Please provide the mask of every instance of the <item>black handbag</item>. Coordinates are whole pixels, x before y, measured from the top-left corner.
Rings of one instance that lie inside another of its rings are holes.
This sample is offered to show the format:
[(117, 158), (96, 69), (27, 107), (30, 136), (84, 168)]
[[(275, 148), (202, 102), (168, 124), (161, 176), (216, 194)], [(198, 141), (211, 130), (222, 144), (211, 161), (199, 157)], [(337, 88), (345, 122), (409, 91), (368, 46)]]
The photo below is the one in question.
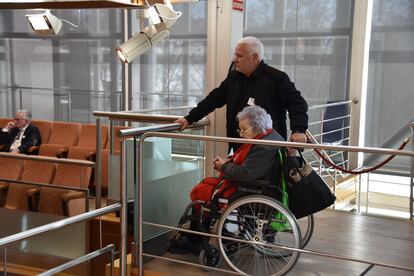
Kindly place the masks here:
[(302, 154), (299, 150), (300, 156), (290, 157), (285, 157), (284, 168), (284, 173), (286, 177), (289, 202), (289, 208), (297, 219), (304, 217), (322, 210), (332, 205), (336, 199), (327, 185), (323, 180), (304, 159)]

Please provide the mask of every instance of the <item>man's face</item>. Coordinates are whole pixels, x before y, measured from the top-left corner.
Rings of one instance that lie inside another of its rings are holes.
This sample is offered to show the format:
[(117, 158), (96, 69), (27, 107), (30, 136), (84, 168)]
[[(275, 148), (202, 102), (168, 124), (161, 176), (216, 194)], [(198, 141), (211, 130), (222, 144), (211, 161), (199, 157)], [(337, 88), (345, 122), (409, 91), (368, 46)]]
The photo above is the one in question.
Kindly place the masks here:
[(25, 114), (20, 112), (19, 112), (17, 113), (16, 114), (16, 115), (14, 119), (14, 123), (15, 127), (20, 128), (21, 128), (27, 125), (29, 121), (25, 118)]
[(236, 70), (242, 73), (247, 76), (250, 76), (254, 71), (256, 69), (260, 62), (256, 53), (250, 53), (252, 52), (248, 45), (246, 44), (240, 44), (236, 46), (234, 59), (234, 63), (236, 67)]

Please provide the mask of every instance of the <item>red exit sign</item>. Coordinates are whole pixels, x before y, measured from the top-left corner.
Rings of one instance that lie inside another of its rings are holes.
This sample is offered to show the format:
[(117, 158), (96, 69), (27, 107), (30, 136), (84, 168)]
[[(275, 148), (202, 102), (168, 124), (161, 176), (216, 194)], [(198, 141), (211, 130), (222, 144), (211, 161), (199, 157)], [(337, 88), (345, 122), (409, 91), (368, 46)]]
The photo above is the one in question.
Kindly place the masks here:
[(233, 0), (233, 10), (243, 12), (244, 8), (244, 0)]

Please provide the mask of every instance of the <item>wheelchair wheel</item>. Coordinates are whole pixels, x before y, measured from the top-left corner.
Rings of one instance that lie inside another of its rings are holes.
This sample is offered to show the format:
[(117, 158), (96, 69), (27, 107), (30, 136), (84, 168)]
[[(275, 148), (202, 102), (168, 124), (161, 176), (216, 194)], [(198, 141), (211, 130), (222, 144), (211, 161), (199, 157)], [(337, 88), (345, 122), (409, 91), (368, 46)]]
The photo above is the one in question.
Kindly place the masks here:
[[(219, 249), (223, 257), (229, 266), (236, 271), (243, 274), (254, 275), (282, 275), (288, 272), (295, 264), (300, 254), (282, 248), (272, 247), (272, 245), (297, 248), (301, 248), (301, 234), (300, 229), (293, 214), (288, 210), (279, 202), (269, 197), (260, 195), (251, 195), (239, 199), (230, 204), (224, 212), (221, 217), (217, 227), (217, 234), (226, 237), (237, 238), (241, 241), (232, 241), (219, 238), (218, 243)], [(254, 242), (253, 244), (245, 243), (242, 241), (250, 241)]]
[(298, 224), (300, 228), (302, 236), (302, 248), (306, 248), (305, 247), (309, 242), (313, 234), (314, 226), (314, 218), (312, 214), (310, 215), (302, 218), (298, 220), (297, 221)]
[(210, 248), (211, 252), (209, 254), (206, 249), (202, 249), (199, 254), (198, 259), (200, 264), (206, 266), (213, 267), (217, 267), (219, 266), (221, 262), (220, 263), (221, 260), (219, 251), (214, 247), (212, 247)]

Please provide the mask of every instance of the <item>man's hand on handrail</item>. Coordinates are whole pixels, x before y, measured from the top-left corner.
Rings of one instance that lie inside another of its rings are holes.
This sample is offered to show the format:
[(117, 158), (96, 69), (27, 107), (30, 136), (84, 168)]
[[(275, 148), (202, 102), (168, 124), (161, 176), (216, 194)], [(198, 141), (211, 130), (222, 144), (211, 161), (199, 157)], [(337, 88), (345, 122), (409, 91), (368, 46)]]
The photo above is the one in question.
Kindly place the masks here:
[[(307, 137), (305, 133), (295, 132), (296, 133), (292, 133), (288, 140), (290, 142), (307, 143)], [(288, 152), (289, 157), (290, 156), (294, 156), (296, 153), (296, 149), (294, 148), (289, 147), (287, 148)]]
[(186, 129), (187, 127), (188, 129), (189, 123), (184, 117), (182, 117), (178, 119), (173, 122), (181, 124), (181, 128), (180, 131), (182, 131)]

